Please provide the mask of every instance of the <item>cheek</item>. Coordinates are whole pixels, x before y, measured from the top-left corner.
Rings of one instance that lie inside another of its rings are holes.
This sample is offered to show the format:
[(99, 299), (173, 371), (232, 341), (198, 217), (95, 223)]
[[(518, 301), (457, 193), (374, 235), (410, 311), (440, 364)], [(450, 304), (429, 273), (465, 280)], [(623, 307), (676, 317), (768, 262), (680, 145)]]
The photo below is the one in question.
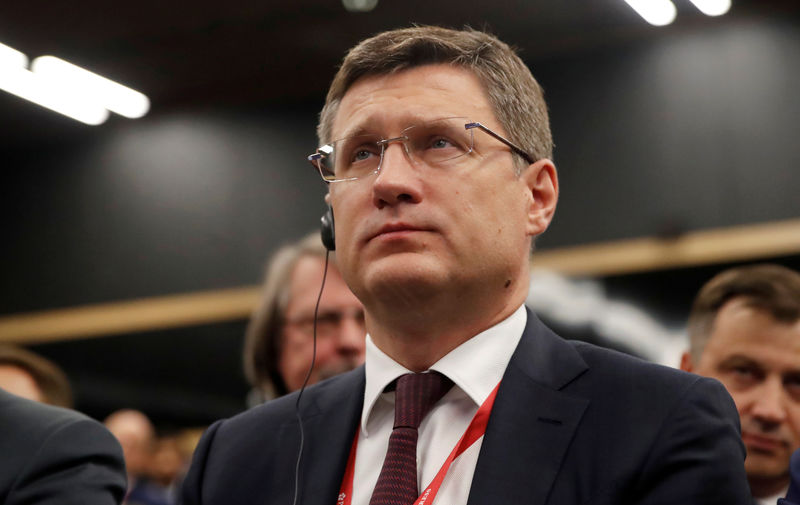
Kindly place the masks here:
[(794, 449), (800, 447), (800, 405), (794, 402), (788, 409), (788, 413), (790, 428), (794, 436), (795, 445)]
[(745, 417), (748, 413), (752, 404), (751, 392), (737, 391), (729, 386), (726, 381), (719, 377), (716, 377), (725, 387), (732, 398), (741, 417)]
[(283, 342), (284, 346), (281, 354), (280, 365), (283, 368), (293, 368), (306, 359), (306, 354), (310, 359), (310, 342), (306, 342), (306, 338), (295, 335), (286, 335)]
[[(335, 353), (335, 347), (333, 344), (333, 339), (329, 338), (323, 339), (318, 339), (317, 343), (316, 354), (316, 364), (322, 365), (328, 362)], [(310, 353), (309, 358), (310, 360)]]

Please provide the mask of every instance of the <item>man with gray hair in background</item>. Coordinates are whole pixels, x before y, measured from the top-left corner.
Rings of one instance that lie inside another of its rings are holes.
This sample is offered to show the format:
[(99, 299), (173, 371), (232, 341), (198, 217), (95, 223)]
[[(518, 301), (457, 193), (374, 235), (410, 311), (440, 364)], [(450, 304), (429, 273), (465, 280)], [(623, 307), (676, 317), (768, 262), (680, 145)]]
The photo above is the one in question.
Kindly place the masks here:
[[(260, 300), (247, 327), (243, 356), (245, 374), (252, 387), (248, 403), (255, 405), (300, 389), (309, 370), (313, 346), (314, 312), (324, 273), (326, 252), (318, 232), (282, 247), (273, 254), (268, 263)], [(344, 282), (335, 264), (331, 261), (327, 267), (327, 273), (316, 322), (317, 337), (315, 366), (309, 379), (309, 385), (354, 368), (364, 363), (365, 342), (364, 307)]]
[(717, 379), (724, 384), (736, 404), (741, 422), (742, 438), (747, 451), (745, 467), (752, 494), (759, 504), (772, 505), (785, 494), (790, 482), (790, 455), (800, 447), (800, 273), (779, 265), (760, 264), (725, 270), (714, 277), (703, 286), (695, 298), (689, 318), (690, 349), (682, 357), (681, 369)]

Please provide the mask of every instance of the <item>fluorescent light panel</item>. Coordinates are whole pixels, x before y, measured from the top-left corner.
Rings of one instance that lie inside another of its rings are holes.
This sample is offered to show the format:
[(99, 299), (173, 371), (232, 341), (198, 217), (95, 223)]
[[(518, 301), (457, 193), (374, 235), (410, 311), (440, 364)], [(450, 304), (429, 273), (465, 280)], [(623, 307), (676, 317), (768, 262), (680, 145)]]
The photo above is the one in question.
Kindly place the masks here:
[(54, 56), (42, 56), (33, 60), (30, 70), (43, 77), (59, 83), (69, 91), (77, 93), (84, 92), (94, 96), (106, 109), (132, 119), (139, 118), (146, 114), (149, 109), (149, 99), (141, 93), (77, 66)]
[(139, 118), (147, 113), (150, 106), (149, 99), (143, 94), (63, 60), (52, 56), (43, 56), (35, 59), (28, 70), (28, 58), (22, 52), (0, 43), (0, 89), (87, 124), (96, 125), (106, 121), (109, 110), (129, 118)]
[(690, 0), (700, 11), (709, 16), (718, 16), (727, 13), (731, 7), (731, 0)]
[(25, 68), (16, 68), (10, 67), (0, 67), (0, 88), (10, 93), (89, 125), (96, 125), (105, 121), (109, 114), (107, 109), (89, 97), (67, 92), (55, 82), (47, 80)]
[(670, 24), (675, 18), (677, 14), (677, 10), (674, 4), (669, 0), (625, 0), (637, 13), (649, 23), (656, 26), (662, 26)]
[(28, 59), (26, 55), (21, 52), (1, 43), (0, 44), (0, 69), (27, 67), (28, 63)]

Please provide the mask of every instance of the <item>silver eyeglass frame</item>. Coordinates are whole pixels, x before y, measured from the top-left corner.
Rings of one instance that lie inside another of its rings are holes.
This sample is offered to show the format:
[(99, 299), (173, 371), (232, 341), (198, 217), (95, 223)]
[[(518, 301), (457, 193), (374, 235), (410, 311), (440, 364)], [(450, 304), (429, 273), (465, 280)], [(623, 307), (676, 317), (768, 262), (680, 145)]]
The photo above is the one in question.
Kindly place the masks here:
[[(393, 142), (409, 140), (407, 136), (401, 136), (388, 139), (383, 139), (376, 142), (376, 145), (382, 146), (381, 155), (381, 160), (377, 168), (373, 171), (367, 174), (357, 177), (338, 179), (330, 179), (326, 178), (319, 164), (324, 157), (330, 154), (331, 144), (327, 144), (318, 148), (316, 152), (306, 157), (326, 184), (358, 180), (373, 174), (377, 174), (381, 169), (386, 145)], [(477, 128), (503, 143), (515, 153), (522, 157), (528, 164), (534, 164), (534, 159), (527, 152), (510, 141), (479, 122), (469, 122), (464, 125), (465, 130), (469, 130)], [(473, 150), (472, 148), (465, 154), (469, 154)], [(323, 152), (327, 149), (328, 153)]]

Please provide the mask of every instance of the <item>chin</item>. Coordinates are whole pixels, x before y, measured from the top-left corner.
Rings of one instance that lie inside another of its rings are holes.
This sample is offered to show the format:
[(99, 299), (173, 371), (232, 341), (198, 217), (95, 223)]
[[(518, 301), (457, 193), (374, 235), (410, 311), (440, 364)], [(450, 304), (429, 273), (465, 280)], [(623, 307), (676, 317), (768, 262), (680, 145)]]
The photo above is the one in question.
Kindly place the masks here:
[(760, 455), (748, 455), (745, 461), (745, 467), (747, 475), (762, 479), (776, 479), (788, 475), (789, 467), (789, 461), (787, 458), (771, 457)]
[(386, 258), (372, 263), (364, 276), (366, 290), (376, 299), (385, 300), (391, 299), (397, 302), (413, 302), (426, 297), (426, 293), (435, 293), (441, 291), (441, 286), (448, 278), (442, 265), (424, 258), (412, 257), (416, 255), (406, 255), (408, 258)]

